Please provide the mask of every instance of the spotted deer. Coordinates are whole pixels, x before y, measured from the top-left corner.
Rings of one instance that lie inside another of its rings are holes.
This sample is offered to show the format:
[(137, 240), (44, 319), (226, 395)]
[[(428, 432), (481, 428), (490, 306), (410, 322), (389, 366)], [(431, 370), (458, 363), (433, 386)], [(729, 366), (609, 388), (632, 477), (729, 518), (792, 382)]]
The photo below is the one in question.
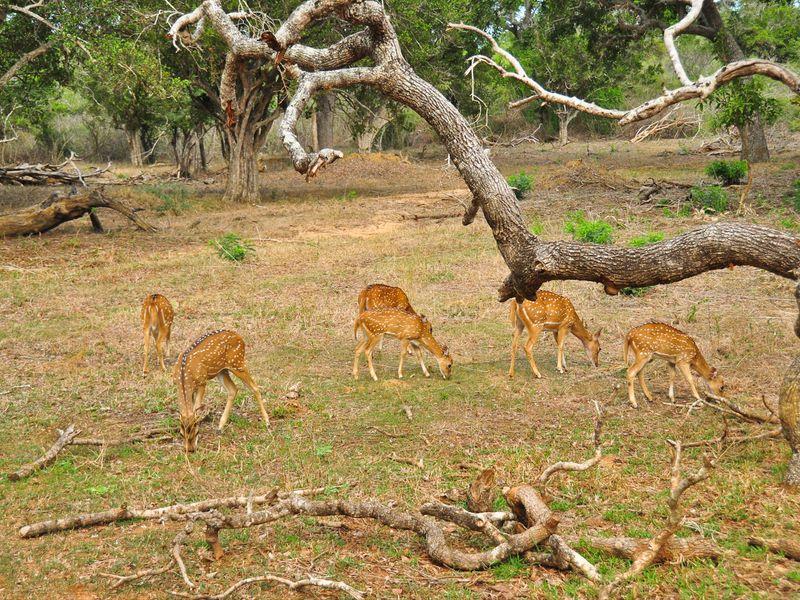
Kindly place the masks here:
[(143, 329), (144, 345), (143, 373), (147, 374), (149, 353), (151, 338), (155, 339), (156, 352), (162, 371), (166, 371), (164, 358), (169, 352), (169, 344), (174, 316), (174, 311), (172, 305), (166, 297), (160, 294), (151, 294), (146, 297), (143, 302), (140, 315)]
[[(367, 310), (390, 308), (401, 310), (409, 313), (416, 314), (406, 294), (401, 288), (382, 284), (370, 284), (360, 292), (358, 298), (359, 314)], [(408, 352), (411, 356), (412, 349), (417, 347), (416, 342), (411, 342)], [(378, 350), (383, 350), (383, 340), (378, 343)]]
[(401, 351), (397, 377), (403, 378), (403, 362), (410, 345), (416, 343), (413, 347), (425, 376), (430, 376), (425, 364), (420, 346), (426, 348), (436, 358), (442, 377), (446, 379), (451, 375), (453, 360), (446, 345), (442, 345), (433, 337), (431, 324), (425, 316), (392, 308), (382, 309), (366, 310), (357, 317), (354, 324), (354, 337), (358, 340), (358, 331), (365, 335), (356, 347), (353, 367), (353, 377), (358, 380), (359, 372), (359, 359), (363, 352), (366, 356), (371, 378), (378, 380), (372, 361), (372, 351), (386, 334), (401, 340)]
[(629, 362), (629, 352), (633, 351), (634, 360), (627, 370), (627, 379), (629, 402), (634, 408), (638, 408), (634, 388), (634, 379), (638, 377), (639, 382), (646, 397), (652, 402), (653, 397), (643, 378), (643, 367), (656, 356), (664, 359), (670, 364), (669, 381), (669, 398), (674, 401), (674, 386), (676, 370), (680, 370), (690, 387), (695, 400), (702, 401), (695, 385), (692, 370), (696, 371), (706, 382), (713, 394), (720, 395), (724, 389), (724, 381), (715, 368), (710, 367), (704, 358), (695, 342), (690, 336), (671, 326), (663, 323), (653, 322), (636, 327), (629, 331), (625, 338), (623, 346), (623, 357), (627, 366)]
[(180, 430), (183, 436), (186, 452), (196, 451), (200, 420), (198, 412), (203, 403), (207, 382), (217, 376), (228, 393), (226, 404), (218, 425), (218, 431), (222, 431), (229, 417), (237, 391), (230, 374), (237, 376), (253, 393), (258, 403), (261, 414), (267, 427), (269, 427), (269, 418), (260, 392), (245, 365), (245, 345), (241, 336), (232, 331), (216, 330), (203, 334), (180, 356), (173, 369), (173, 376), (179, 392)]
[(539, 290), (535, 301), (525, 300), (521, 303), (512, 300), (510, 311), (510, 320), (514, 329), (513, 336), (509, 377), (515, 377), (515, 363), (520, 337), (523, 331), (527, 329), (528, 337), (524, 349), (534, 375), (541, 379), (541, 374), (536, 365), (532, 351), (542, 331), (552, 331), (557, 347), (557, 370), (561, 373), (566, 372), (566, 362), (564, 348), (567, 333), (571, 333), (581, 341), (590, 360), (595, 366), (599, 365), (601, 327), (594, 335), (586, 327), (569, 299), (549, 291)]

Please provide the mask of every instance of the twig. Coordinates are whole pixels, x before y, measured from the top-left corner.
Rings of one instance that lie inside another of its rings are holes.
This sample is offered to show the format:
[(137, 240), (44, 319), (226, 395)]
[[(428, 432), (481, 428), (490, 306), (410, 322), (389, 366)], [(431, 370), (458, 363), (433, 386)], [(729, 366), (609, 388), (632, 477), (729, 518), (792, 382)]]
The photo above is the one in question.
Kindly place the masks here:
[(173, 561), (171, 560), (166, 565), (160, 568), (156, 568), (141, 570), (129, 575), (123, 576), (110, 573), (100, 573), (101, 576), (111, 578), (116, 580), (111, 589), (116, 589), (132, 581), (138, 580), (160, 575), (170, 570), (173, 565)]
[(366, 428), (372, 430), (373, 430), (386, 436), (392, 438), (399, 438), (408, 437), (409, 434), (403, 433), (392, 433), (381, 428), (376, 426), (370, 426)]
[(172, 556), (175, 563), (178, 567), (181, 575), (185, 583), (189, 588), (194, 589), (195, 585), (189, 578), (186, 567), (181, 555), (181, 549), (189, 535), (193, 532), (194, 524), (190, 521), (185, 524), (184, 530), (179, 533), (174, 539), (172, 547)]
[(33, 462), (25, 465), (16, 471), (8, 474), (8, 479), (12, 481), (18, 481), (47, 466), (53, 462), (64, 447), (70, 444), (80, 431), (76, 430), (74, 424), (70, 424), (64, 431), (61, 431), (59, 437), (53, 445), (39, 458)]
[(272, 575), (261, 576), (245, 578), (234, 584), (222, 593), (216, 595), (200, 594), (199, 595), (176, 591), (168, 592), (175, 596), (197, 600), (223, 600), (242, 588), (255, 583), (266, 582), (272, 582), (281, 584), (292, 590), (299, 590), (303, 588), (312, 586), (332, 590), (337, 590), (343, 592), (355, 600), (361, 600), (365, 597), (363, 593), (342, 582), (309, 576), (305, 579), (295, 581)]
[(602, 459), (602, 446), (601, 437), (603, 422), (603, 412), (601, 407), (597, 401), (594, 401), (596, 416), (593, 438), (595, 449), (595, 453), (593, 457), (582, 463), (566, 462), (564, 461), (558, 462), (546, 468), (539, 477), (537, 483), (544, 490), (550, 478), (558, 472), (565, 471), (574, 472), (585, 471), (597, 464)]

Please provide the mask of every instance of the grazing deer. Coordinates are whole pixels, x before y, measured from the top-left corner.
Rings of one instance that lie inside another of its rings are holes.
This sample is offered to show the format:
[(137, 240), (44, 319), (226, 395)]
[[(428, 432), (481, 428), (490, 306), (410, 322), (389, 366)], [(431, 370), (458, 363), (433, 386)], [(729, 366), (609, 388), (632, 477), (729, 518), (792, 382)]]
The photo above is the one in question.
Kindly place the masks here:
[(225, 330), (217, 330), (206, 333), (199, 338), (180, 356), (173, 369), (173, 377), (178, 387), (179, 394), (180, 428), (187, 453), (196, 451), (200, 419), (197, 414), (203, 402), (207, 382), (214, 377), (218, 377), (228, 393), (227, 401), (218, 426), (218, 431), (222, 431), (229, 417), (237, 391), (237, 388), (230, 375), (235, 375), (252, 391), (257, 401), (266, 426), (269, 427), (269, 419), (259, 390), (245, 366), (245, 345), (241, 336), (234, 332)]
[[(412, 314), (416, 314), (410, 303), (406, 294), (401, 288), (382, 284), (370, 284), (360, 292), (358, 297), (359, 313), (360, 314), (367, 310), (390, 308), (401, 310)], [(408, 350), (408, 354), (412, 355), (412, 348), (417, 349), (416, 343), (412, 341), (411, 346)], [(381, 339), (378, 346), (379, 350), (383, 351), (383, 340)]]
[(358, 330), (364, 332), (364, 339), (360, 341), (356, 347), (353, 368), (353, 377), (358, 380), (360, 354), (365, 352), (372, 379), (378, 380), (372, 361), (372, 353), (375, 347), (386, 334), (397, 338), (401, 341), (401, 351), (397, 377), (403, 378), (402, 368), (405, 356), (411, 344), (416, 343), (413, 347), (425, 376), (430, 377), (419, 345), (424, 347), (436, 357), (442, 377), (446, 379), (451, 375), (453, 361), (446, 346), (439, 344), (432, 334), (432, 325), (424, 316), (396, 309), (390, 308), (363, 311), (357, 318), (354, 325), (354, 337), (358, 339)]
[(146, 297), (142, 305), (140, 316), (143, 328), (144, 344), (144, 350), (143, 373), (147, 373), (150, 342), (152, 337), (155, 341), (157, 355), (162, 371), (166, 371), (164, 356), (169, 353), (169, 344), (174, 315), (173, 307), (165, 296), (158, 294), (151, 294)]
[(552, 331), (557, 345), (557, 370), (561, 373), (566, 372), (566, 361), (564, 351), (564, 344), (568, 331), (581, 341), (590, 359), (595, 366), (599, 366), (599, 354), (601, 349), (599, 339), (602, 332), (602, 327), (594, 335), (587, 329), (569, 299), (549, 291), (539, 290), (535, 301), (524, 300), (521, 304), (513, 300), (510, 310), (510, 320), (514, 329), (509, 373), (509, 377), (515, 377), (515, 362), (520, 337), (523, 331), (527, 328), (528, 336), (524, 349), (534, 375), (541, 378), (532, 353), (533, 348), (543, 330)]
[(634, 390), (634, 380), (637, 376), (645, 396), (652, 402), (653, 397), (645, 382), (643, 375), (643, 367), (656, 356), (664, 359), (670, 364), (669, 387), (669, 398), (674, 401), (674, 386), (676, 369), (679, 369), (688, 383), (695, 399), (701, 401), (692, 374), (692, 368), (706, 381), (713, 394), (720, 395), (724, 389), (724, 381), (715, 368), (709, 366), (692, 338), (679, 330), (664, 323), (653, 322), (636, 327), (629, 331), (624, 340), (623, 355), (626, 365), (628, 365), (629, 350), (633, 350), (634, 360), (627, 370), (627, 378), (629, 401), (634, 408), (638, 407)]
[(370, 310), (388, 308), (393, 308), (411, 313), (415, 313), (405, 293), (401, 288), (382, 284), (372, 284), (361, 290), (358, 297), (359, 315), (366, 310)]

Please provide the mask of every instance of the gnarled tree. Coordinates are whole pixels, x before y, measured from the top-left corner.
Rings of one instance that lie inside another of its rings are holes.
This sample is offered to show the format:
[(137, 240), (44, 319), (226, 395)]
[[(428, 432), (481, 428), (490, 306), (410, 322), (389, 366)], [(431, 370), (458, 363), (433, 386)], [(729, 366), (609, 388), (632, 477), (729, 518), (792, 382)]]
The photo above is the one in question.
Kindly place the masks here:
[[(711, 270), (737, 265), (751, 265), (795, 281), (800, 277), (800, 244), (794, 235), (756, 225), (720, 222), (691, 231), (670, 240), (635, 249), (564, 242), (545, 242), (528, 231), (512, 190), (485, 152), (468, 122), (436, 88), (418, 76), (404, 57), (392, 24), (382, 4), (372, 0), (307, 0), (299, 5), (276, 31), (264, 32), (260, 38), (244, 36), (217, 0), (206, 0), (193, 11), (178, 18), (170, 30), (174, 38), (197, 37), (204, 27), (214, 27), (234, 57), (275, 61), (296, 81), (294, 94), (286, 108), (279, 135), (297, 171), (310, 177), (342, 155), (329, 147), (308, 154), (296, 136), (296, 124), (309, 100), (319, 92), (356, 85), (367, 85), (418, 113), (436, 131), (473, 195), (473, 209), (467, 212), (466, 225), (480, 207), (511, 274), (500, 289), (500, 299), (533, 297), (546, 281), (571, 279), (600, 282), (609, 295), (624, 287), (638, 287), (674, 282)], [(630, 111), (610, 111), (578, 99), (551, 94), (527, 76), (515, 57), (505, 53), (514, 70), (507, 71), (485, 56), (474, 60), (491, 64), (508, 77), (531, 83), (535, 99), (563, 104), (581, 110), (630, 122), (650, 116), (685, 99), (704, 97), (718, 87), (740, 77), (756, 74), (771, 76), (800, 94), (800, 77), (782, 66), (763, 60), (740, 61), (726, 66), (711, 76), (675, 89)], [(326, 48), (315, 48), (299, 43), (310, 26), (326, 18), (339, 18), (361, 29)], [(238, 105), (234, 87), (221, 88), (222, 101), (234, 108)], [(495, 51), (503, 52), (489, 35), (475, 29), (495, 46)]]

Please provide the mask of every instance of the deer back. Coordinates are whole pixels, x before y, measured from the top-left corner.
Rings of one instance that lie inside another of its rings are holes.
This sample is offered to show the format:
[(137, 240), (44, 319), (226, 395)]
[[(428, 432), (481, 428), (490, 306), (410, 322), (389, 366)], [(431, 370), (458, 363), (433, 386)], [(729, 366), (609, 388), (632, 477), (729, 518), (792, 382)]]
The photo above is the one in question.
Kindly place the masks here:
[(570, 325), (580, 320), (570, 300), (563, 296), (544, 290), (538, 290), (536, 301), (524, 300), (522, 304), (517, 303), (518, 314), (526, 324), (548, 326), (553, 327), (563, 325)]
[(245, 368), (245, 344), (240, 335), (232, 331), (224, 330), (216, 330), (206, 333), (199, 338), (180, 356), (176, 366), (179, 371), (179, 384), (183, 387), (193, 387), (214, 377), (225, 369), (231, 369), (240, 370)]
[(382, 284), (371, 284), (362, 290), (359, 295), (359, 311), (392, 308), (414, 313), (407, 296), (401, 288)]
[(157, 327), (171, 327), (174, 319), (174, 311), (172, 305), (166, 297), (160, 294), (152, 294), (147, 296), (143, 302), (140, 316), (144, 325), (152, 328)]
[(372, 335), (387, 334), (402, 339), (417, 340), (427, 331), (432, 327), (425, 317), (394, 308), (367, 310), (360, 315), (359, 322)]
[(665, 323), (654, 322), (639, 326), (631, 330), (627, 336), (629, 341), (638, 352), (650, 352), (679, 360), (693, 361), (699, 356), (703, 358), (694, 340), (687, 334)]

